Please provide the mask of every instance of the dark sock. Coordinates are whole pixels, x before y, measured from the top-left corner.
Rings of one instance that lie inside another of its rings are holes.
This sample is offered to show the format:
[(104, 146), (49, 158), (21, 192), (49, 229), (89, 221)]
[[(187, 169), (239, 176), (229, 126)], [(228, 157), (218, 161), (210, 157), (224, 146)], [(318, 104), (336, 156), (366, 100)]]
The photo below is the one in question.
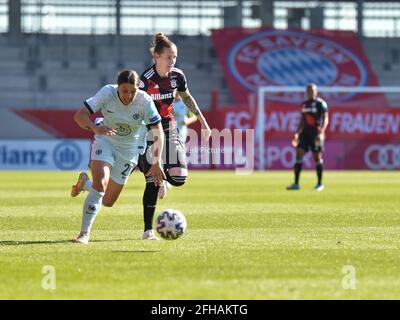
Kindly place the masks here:
[(302, 162), (296, 162), (294, 167), (295, 181), (296, 184), (299, 184), (299, 179), (302, 168)]
[(146, 231), (152, 229), (154, 214), (156, 209), (158, 193), (159, 187), (156, 187), (153, 182), (148, 182), (147, 184), (146, 182), (146, 187), (143, 196), (143, 207), (144, 227), (144, 231)]
[(321, 163), (317, 163), (316, 166), (316, 170), (318, 179), (318, 183), (319, 185), (322, 184), (322, 180), (323, 168), (323, 164)]

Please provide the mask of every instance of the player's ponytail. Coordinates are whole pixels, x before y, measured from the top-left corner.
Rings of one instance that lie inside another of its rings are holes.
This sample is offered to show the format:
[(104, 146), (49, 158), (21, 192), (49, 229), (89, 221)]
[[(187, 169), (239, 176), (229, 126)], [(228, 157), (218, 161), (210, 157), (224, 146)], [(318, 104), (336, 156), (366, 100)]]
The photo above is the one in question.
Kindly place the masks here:
[(162, 54), (162, 53), (166, 47), (167, 49), (172, 48), (177, 48), (175, 44), (166, 36), (162, 33), (157, 33), (154, 37), (150, 50), (150, 51), (154, 57), (154, 54)]

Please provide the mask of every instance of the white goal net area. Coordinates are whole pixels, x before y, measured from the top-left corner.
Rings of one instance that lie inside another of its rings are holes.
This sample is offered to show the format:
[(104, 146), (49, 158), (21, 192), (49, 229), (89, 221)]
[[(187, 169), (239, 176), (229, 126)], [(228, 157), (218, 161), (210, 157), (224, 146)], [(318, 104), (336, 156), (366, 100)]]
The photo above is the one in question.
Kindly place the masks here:
[[(360, 169), (387, 170), (400, 169), (400, 87), (374, 86), (359, 87), (343, 86), (320, 86), (317, 94), (328, 103), (329, 123), (326, 133), (324, 156), (324, 162), (327, 169)], [(258, 170), (273, 169), (290, 169), (294, 163), (295, 151), (290, 145), (290, 140), (301, 118), (301, 103), (306, 100), (306, 86), (266, 86), (258, 88), (255, 130), (256, 154), (256, 166)], [(312, 156), (309, 152), (305, 159), (306, 167), (313, 168)]]

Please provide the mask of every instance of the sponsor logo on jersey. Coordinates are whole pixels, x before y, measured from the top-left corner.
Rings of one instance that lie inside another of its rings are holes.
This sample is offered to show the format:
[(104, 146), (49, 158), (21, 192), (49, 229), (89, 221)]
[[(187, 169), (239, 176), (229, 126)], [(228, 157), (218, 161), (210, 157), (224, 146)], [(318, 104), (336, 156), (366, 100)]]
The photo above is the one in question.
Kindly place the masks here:
[[(319, 36), (311, 35), (303, 32), (279, 30), (270, 30), (256, 33), (248, 36), (233, 46), (228, 55), (228, 68), (236, 80), (249, 90), (256, 92), (259, 86), (305, 86), (311, 82), (316, 83), (320, 86), (366, 86), (368, 78), (367, 69), (363, 62), (352, 52), (338, 43)], [(280, 92), (269, 96), (270, 100), (299, 104), (304, 98), (304, 93), (295, 94), (286, 92)], [(342, 102), (350, 99), (356, 93), (333, 93), (325, 96), (336, 102)]]
[(304, 113), (317, 113), (317, 108), (313, 106), (313, 107), (309, 108), (305, 107), (301, 109), (303, 110), (300, 110)]
[(115, 129), (118, 136), (128, 136), (131, 132), (132, 131), (129, 125), (124, 123), (118, 123), (115, 125), (119, 126)]
[(136, 113), (134, 114), (133, 115), (133, 119), (135, 120), (139, 120), (140, 118), (140, 114)]
[(150, 94), (152, 98), (152, 99), (157, 101), (159, 100), (170, 99), (174, 97), (173, 93), (167, 93), (163, 94), (159, 93), (152, 94), (154, 93)]

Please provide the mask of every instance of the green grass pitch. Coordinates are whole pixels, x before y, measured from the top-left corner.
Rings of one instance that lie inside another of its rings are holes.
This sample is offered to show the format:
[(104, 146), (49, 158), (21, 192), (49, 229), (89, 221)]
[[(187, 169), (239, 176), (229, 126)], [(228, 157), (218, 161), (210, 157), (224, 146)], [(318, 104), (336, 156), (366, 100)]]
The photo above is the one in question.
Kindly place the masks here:
[[(231, 171), (192, 171), (185, 187), (170, 189), (166, 199), (159, 201), (158, 211), (169, 207), (179, 209), (186, 215), (189, 225), (186, 235), (175, 241), (148, 242), (140, 240), (143, 229), (141, 201), (144, 183), (140, 173), (135, 171), (114, 208), (103, 208), (96, 220), (92, 232), (92, 242), (86, 246), (69, 242), (79, 231), (84, 194), (74, 199), (69, 196), (70, 188), (77, 176), (77, 172), (0, 172), (0, 299), (280, 299), (400, 299), (400, 217), (399, 176), (397, 172), (341, 172), (329, 171), (325, 173), (325, 190), (320, 193), (314, 192), (315, 172), (303, 171), (300, 191), (286, 191), (285, 186), (292, 182), (292, 173), (288, 171), (255, 173), (247, 176), (236, 175)], [(45, 266), (50, 266), (55, 270), (49, 273)]]

